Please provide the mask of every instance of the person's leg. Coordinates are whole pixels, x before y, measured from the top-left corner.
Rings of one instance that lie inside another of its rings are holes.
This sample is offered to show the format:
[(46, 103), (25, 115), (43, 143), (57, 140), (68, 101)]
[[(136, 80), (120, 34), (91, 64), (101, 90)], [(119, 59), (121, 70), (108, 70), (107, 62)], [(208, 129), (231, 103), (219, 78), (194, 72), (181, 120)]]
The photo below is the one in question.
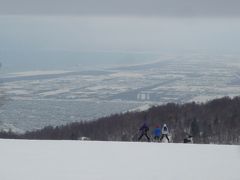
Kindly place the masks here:
[(150, 138), (147, 133), (145, 133), (145, 137), (146, 137), (149, 142), (150, 140)]
[(141, 134), (138, 139), (139, 142), (142, 138), (144, 134), (145, 133), (141, 133)]
[(160, 140), (161, 142), (164, 136), (164, 134), (162, 134)]
[(170, 141), (168, 135), (166, 135), (166, 137), (168, 141), (169, 143)]

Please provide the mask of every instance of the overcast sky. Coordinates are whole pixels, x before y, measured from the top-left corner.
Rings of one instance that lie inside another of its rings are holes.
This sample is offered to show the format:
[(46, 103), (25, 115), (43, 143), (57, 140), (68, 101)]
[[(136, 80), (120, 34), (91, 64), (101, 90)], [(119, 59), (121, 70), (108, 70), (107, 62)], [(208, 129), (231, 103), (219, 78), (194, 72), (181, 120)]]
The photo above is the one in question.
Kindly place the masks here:
[(0, 0), (0, 14), (42, 14), (47, 15), (51, 14), (60, 15), (120, 15), (129, 16), (131, 15), (136, 16), (214, 16), (214, 17), (218, 16), (225, 17), (240, 16), (240, 0)]
[(22, 51), (41, 50), (91, 51), (106, 51), (169, 52), (189, 50), (201, 51), (202, 50), (218, 52), (238, 52), (240, 45), (240, 0), (84, 0), (0, 0), (0, 50), (18, 50)]

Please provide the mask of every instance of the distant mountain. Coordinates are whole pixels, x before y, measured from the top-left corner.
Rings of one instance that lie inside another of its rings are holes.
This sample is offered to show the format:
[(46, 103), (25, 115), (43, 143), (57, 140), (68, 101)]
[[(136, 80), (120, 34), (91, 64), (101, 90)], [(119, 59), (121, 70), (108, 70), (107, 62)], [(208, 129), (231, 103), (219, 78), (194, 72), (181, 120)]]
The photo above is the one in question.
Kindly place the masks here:
[(194, 142), (199, 143), (235, 144), (240, 144), (240, 136), (239, 138), (240, 130), (240, 97), (236, 97), (232, 99), (224, 96), (224, 98), (212, 100), (204, 104), (189, 103), (185, 104), (176, 104), (172, 103), (159, 106), (155, 106), (146, 111), (138, 112), (138, 111), (112, 115), (108, 117), (101, 118), (95, 121), (87, 122), (74, 123), (66, 125), (55, 127), (48, 126), (40, 130), (29, 132), (19, 135), (12, 133), (2, 132), (0, 135), (1, 138), (15, 138), (38, 139), (77, 139), (80, 137), (88, 137), (93, 140), (129, 141), (135, 141), (138, 135), (138, 130), (145, 118), (150, 127), (150, 134), (152, 133), (155, 126), (165, 123), (168, 125), (172, 136), (173, 142), (182, 142), (187, 134), (191, 134), (194, 138)]

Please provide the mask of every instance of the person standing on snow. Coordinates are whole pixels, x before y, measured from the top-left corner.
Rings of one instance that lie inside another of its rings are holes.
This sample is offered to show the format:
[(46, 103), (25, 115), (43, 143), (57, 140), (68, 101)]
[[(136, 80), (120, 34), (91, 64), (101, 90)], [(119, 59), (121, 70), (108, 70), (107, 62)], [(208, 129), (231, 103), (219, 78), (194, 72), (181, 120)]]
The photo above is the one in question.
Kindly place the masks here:
[(139, 142), (141, 140), (144, 135), (146, 137), (148, 141), (150, 141), (150, 137), (148, 135), (149, 128), (145, 122), (140, 128), (139, 131), (141, 132), (139, 137), (138, 140)]
[(169, 143), (169, 140), (170, 142), (168, 135), (169, 135), (169, 131), (167, 126), (168, 125), (164, 124), (162, 130), (162, 135), (160, 139), (161, 142), (163, 138), (166, 137)]
[(161, 129), (159, 125), (158, 124), (154, 130), (154, 139), (155, 141), (159, 141), (161, 136)]

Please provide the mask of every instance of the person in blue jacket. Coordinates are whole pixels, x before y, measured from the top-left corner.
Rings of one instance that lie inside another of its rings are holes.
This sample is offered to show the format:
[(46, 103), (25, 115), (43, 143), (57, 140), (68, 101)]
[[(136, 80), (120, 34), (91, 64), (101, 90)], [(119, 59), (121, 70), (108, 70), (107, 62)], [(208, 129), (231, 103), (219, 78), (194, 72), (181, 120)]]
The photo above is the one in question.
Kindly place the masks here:
[(154, 130), (154, 139), (155, 141), (159, 141), (161, 136), (161, 129), (159, 125), (158, 124)]
[(140, 130), (140, 135), (138, 139), (139, 142), (142, 138), (144, 135), (146, 137), (148, 141), (150, 141), (150, 137), (148, 135), (149, 128), (147, 124), (146, 123), (145, 121), (144, 124), (140, 127), (139, 132)]

